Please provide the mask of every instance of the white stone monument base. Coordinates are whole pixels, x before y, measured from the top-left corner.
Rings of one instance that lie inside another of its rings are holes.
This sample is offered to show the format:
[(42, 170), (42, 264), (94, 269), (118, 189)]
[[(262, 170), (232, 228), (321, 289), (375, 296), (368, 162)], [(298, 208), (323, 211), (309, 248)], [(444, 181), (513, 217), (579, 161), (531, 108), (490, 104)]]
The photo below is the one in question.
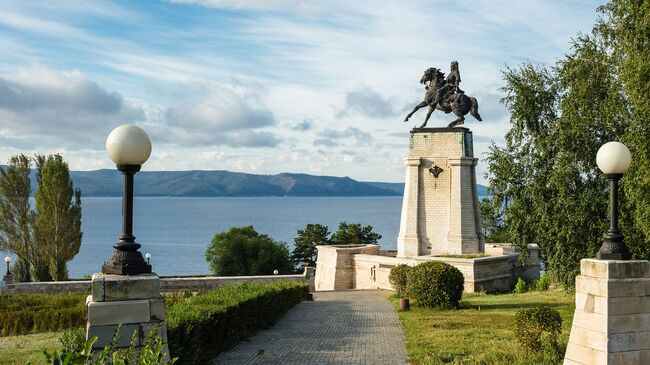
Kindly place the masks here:
[(160, 293), (160, 278), (155, 274), (145, 274), (130, 276), (99, 274), (94, 274), (92, 278), (92, 293), (87, 299), (87, 340), (97, 335), (98, 339), (93, 348), (100, 351), (112, 342), (116, 332), (119, 327), (119, 340), (115, 346), (119, 348), (130, 347), (133, 335), (137, 337), (135, 344), (137, 349), (145, 344), (145, 338), (152, 330), (156, 329), (164, 344), (163, 351), (169, 359), (169, 351), (167, 343), (165, 302)]
[(619, 365), (650, 364), (650, 262), (643, 260), (628, 261), (585, 259), (581, 261), (581, 275), (576, 277), (576, 307), (568, 345), (563, 365)]

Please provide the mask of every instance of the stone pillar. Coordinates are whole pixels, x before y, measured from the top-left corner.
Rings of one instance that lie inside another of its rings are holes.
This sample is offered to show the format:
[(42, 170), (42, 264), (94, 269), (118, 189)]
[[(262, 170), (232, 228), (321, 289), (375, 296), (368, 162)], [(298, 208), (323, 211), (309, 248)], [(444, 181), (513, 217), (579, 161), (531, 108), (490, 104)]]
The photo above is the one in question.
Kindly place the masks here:
[(650, 262), (644, 260), (630, 261), (584, 259), (581, 262), (581, 275), (576, 277), (576, 307), (565, 357), (563, 365), (632, 365), (650, 364)]
[(116, 347), (129, 347), (133, 334), (137, 337), (136, 346), (143, 346), (146, 335), (156, 328), (165, 345), (163, 351), (169, 356), (167, 343), (165, 302), (160, 293), (160, 278), (155, 274), (144, 274), (129, 276), (98, 274), (94, 274), (92, 278), (92, 293), (87, 299), (87, 339), (98, 336), (98, 341), (94, 344), (93, 348), (99, 351), (111, 343), (119, 326), (119, 340)]
[(406, 160), (406, 175), (400, 229), (398, 240), (398, 257), (409, 257), (433, 255), (475, 253), (483, 250), (483, 240), (480, 223), (480, 213), (477, 194), (475, 169), (478, 159), (474, 158), (472, 132), (466, 128), (415, 128), (411, 132), (408, 156)]
[(449, 215), (449, 231), (447, 239), (447, 252), (450, 254), (459, 254), (474, 253), (479, 251), (482, 245), (480, 238), (481, 237), (480, 220), (480, 213), (476, 191), (475, 167), (479, 159), (469, 157), (449, 158), (448, 163), (451, 170), (451, 184)]
[(398, 237), (398, 257), (405, 257), (420, 256), (419, 248), (420, 242), (418, 234), (418, 219), (417, 215), (418, 211), (419, 189), (419, 174), (420, 158), (407, 158), (405, 161), (406, 168), (405, 187), (403, 198), (403, 202), (401, 214), (400, 229)]
[(13, 278), (12, 274), (5, 274), (3, 277), (3, 279), (4, 285), (13, 284)]

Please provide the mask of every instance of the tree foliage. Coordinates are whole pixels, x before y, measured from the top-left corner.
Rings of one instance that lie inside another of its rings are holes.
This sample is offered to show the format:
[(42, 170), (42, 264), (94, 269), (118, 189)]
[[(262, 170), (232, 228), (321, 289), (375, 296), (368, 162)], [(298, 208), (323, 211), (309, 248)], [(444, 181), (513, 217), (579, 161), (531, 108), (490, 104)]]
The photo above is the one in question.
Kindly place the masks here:
[(291, 255), (292, 260), (299, 266), (299, 269), (306, 267), (315, 267), (317, 251), (316, 248), (317, 245), (326, 245), (331, 244), (330, 237), (330, 232), (328, 227), (320, 224), (307, 224), (304, 229), (299, 229), (297, 232), (297, 236), (294, 240), (294, 248)]
[(82, 239), (81, 224), (81, 193), (79, 189), (74, 189), (69, 173), (69, 168), (60, 155), (53, 155), (47, 156), (37, 155), (38, 189), (35, 195), (35, 202), (37, 214), (34, 223), (34, 232), (41, 256), (48, 261), (49, 272), (51, 277), (56, 280), (62, 280), (67, 278), (66, 263), (74, 257), (79, 251)]
[(339, 245), (362, 244), (377, 244), (379, 240), (382, 236), (374, 231), (371, 225), (362, 226), (358, 223), (349, 224), (344, 221), (339, 224), (338, 229), (331, 238), (332, 243)]
[(256, 232), (252, 225), (242, 227), (234, 227), (226, 231), (216, 234), (206, 251), (206, 259), (211, 269), (216, 275), (225, 276), (271, 275), (276, 269), (281, 274), (288, 274), (293, 272), (293, 267), (286, 244), (281, 242), (277, 242), (267, 235)]
[(494, 215), (488, 219), (500, 223), (504, 238), (522, 248), (528, 243), (538, 243), (546, 263), (546, 271), (570, 289), (574, 284), (574, 277), (579, 271), (579, 259), (593, 257), (600, 246), (608, 223), (608, 184), (595, 162), (596, 151), (605, 143), (614, 140), (624, 142), (632, 151), (633, 163), (623, 180), (621, 225), (628, 245), (636, 258), (650, 258), (650, 249), (648, 245), (650, 213), (650, 147), (647, 142), (650, 136), (650, 21), (650, 6), (647, 2), (616, 0), (599, 9), (602, 15), (590, 35), (578, 35), (572, 42), (572, 51), (552, 67), (544, 67), (528, 64), (504, 71), (505, 87), (503, 101), (510, 113), (510, 126), (503, 148), (492, 144), (488, 156), (491, 206), (484, 209)]
[(73, 197), (73, 188), (68, 166), (60, 155), (36, 156), (37, 178), (37, 189), (35, 199), (35, 210), (30, 205), (31, 184), (29, 177), (33, 161), (23, 154), (11, 158), (6, 169), (0, 169), (0, 250), (12, 252), (18, 257), (14, 269), (16, 280), (33, 281), (61, 280), (67, 278), (66, 264), (78, 253), (81, 242), (81, 211), (80, 190), (76, 190)]

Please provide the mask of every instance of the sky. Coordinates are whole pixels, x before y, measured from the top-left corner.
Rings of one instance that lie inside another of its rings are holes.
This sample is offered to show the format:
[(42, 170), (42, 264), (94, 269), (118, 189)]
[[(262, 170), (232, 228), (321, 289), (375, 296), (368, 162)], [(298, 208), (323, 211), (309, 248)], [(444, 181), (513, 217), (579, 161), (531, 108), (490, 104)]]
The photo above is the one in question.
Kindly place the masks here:
[[(422, 109), (404, 124), (404, 117), (425, 95), (419, 81), (424, 70), (433, 66), (447, 72), (451, 61), (458, 60), (464, 92), (477, 98), (483, 123), (468, 115), (465, 125), (473, 131), (475, 156), (483, 159), (491, 143), (501, 144), (509, 126), (508, 113), (501, 103), (502, 70), (528, 62), (550, 66), (570, 50), (571, 40), (580, 32), (589, 32), (597, 17), (596, 8), (605, 1), (528, 0), (510, 1), (296, 1), (282, 0), (48, 1), (0, 0), (0, 164), (16, 153), (61, 153), (74, 171), (114, 168), (103, 147), (110, 130), (122, 124), (135, 124), (146, 130), (153, 144), (153, 154), (142, 170), (226, 170), (264, 174), (291, 172), (350, 177), (364, 181), (402, 182), (405, 174), (403, 160), (407, 155), (409, 130), (423, 121), (427, 109)], [(427, 126), (444, 126), (455, 117), (436, 111)], [(485, 182), (486, 163), (481, 160), (477, 168), (478, 183)]]

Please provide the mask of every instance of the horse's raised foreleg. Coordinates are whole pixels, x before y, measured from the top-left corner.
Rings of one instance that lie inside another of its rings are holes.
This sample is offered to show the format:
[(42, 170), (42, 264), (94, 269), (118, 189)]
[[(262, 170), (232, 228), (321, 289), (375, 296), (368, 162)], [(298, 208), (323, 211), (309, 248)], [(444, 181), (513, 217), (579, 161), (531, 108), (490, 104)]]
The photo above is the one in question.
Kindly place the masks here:
[(413, 110), (407, 115), (404, 121), (405, 122), (407, 122), (411, 116), (421, 108), (426, 106), (429, 104), (425, 101), (422, 101), (422, 102), (415, 106)]
[(427, 124), (430, 117), (432, 113), (435, 109), (434, 106), (430, 106), (423, 124), (418, 128), (424, 128)]

